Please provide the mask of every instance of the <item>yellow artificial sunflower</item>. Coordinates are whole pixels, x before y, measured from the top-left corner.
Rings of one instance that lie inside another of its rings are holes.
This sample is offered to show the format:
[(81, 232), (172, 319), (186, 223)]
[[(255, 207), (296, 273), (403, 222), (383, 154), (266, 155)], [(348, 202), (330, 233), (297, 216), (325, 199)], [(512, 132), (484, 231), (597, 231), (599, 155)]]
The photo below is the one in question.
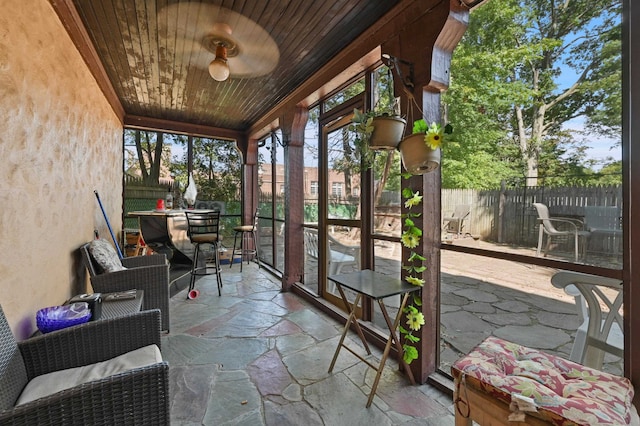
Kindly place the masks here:
[(410, 198), (406, 199), (405, 204), (405, 208), (410, 208), (418, 205), (422, 202), (423, 196), (419, 195), (419, 191), (416, 191)]
[(401, 238), (401, 240), (403, 245), (408, 248), (414, 248), (418, 246), (419, 242), (419, 238), (418, 236), (414, 234), (409, 232), (404, 232)]
[(435, 150), (439, 148), (442, 143), (444, 132), (440, 125), (439, 125), (434, 122), (429, 127), (424, 138), (425, 142), (431, 149)]
[(424, 315), (420, 312), (409, 312), (407, 315), (407, 321), (406, 323), (412, 331), (419, 331), (422, 325), (426, 324), (425, 323)]

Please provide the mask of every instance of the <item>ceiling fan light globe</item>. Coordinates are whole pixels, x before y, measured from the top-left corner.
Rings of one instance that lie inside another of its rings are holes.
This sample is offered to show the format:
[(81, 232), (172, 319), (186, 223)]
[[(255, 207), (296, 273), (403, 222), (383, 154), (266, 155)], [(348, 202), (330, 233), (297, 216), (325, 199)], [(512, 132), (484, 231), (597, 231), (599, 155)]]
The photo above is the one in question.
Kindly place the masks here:
[(219, 81), (224, 81), (228, 79), (230, 72), (228, 65), (226, 61), (220, 58), (216, 58), (210, 63), (209, 68), (209, 73), (214, 80)]

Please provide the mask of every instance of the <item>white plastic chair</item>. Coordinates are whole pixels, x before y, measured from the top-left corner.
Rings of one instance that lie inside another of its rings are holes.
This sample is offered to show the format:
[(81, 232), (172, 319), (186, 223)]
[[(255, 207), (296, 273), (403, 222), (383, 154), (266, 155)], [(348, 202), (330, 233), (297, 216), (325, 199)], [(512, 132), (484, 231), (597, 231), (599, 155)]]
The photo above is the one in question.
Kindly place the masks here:
[[(352, 265), (359, 269), (360, 257), (360, 246), (349, 246), (339, 242), (328, 233), (329, 247), (329, 268), (328, 275), (334, 275), (339, 274), (344, 266)], [(304, 228), (304, 235), (305, 249), (308, 255), (315, 259), (318, 259), (319, 248), (318, 247), (318, 230), (310, 228)]]
[[(546, 257), (551, 243), (551, 237), (568, 236), (574, 236), (575, 262), (578, 262), (580, 250), (584, 253), (586, 246), (586, 241), (591, 232), (583, 230), (583, 222), (577, 219), (562, 217), (550, 217), (548, 207), (541, 203), (533, 203), (538, 215), (539, 231), (537, 250), (536, 255), (540, 256), (543, 241), (543, 237), (546, 233), (547, 237), (544, 253)], [(566, 230), (560, 230), (556, 228), (555, 224), (561, 224), (567, 228)], [(583, 241), (580, 247), (580, 240), (581, 236)]]
[[(602, 369), (605, 352), (621, 357), (624, 355), (623, 321), (620, 311), (623, 301), (622, 282), (618, 280), (609, 278), (575, 272), (562, 271), (557, 273), (551, 278), (552, 286), (564, 289), (566, 293), (574, 297), (581, 323), (577, 330), (572, 350), (569, 359), (595, 369)], [(603, 312), (603, 305), (609, 310)]]
[(622, 235), (621, 208), (614, 206), (584, 206), (584, 219), (585, 229), (590, 232), (592, 237), (598, 236), (597, 241), (602, 242), (601, 250), (606, 252), (612, 250), (615, 255), (620, 251), (620, 243), (622, 239)]
[(467, 204), (462, 205), (456, 205), (452, 216), (443, 218), (443, 226), (447, 231), (451, 233), (456, 232), (458, 238), (461, 237), (463, 227), (463, 223), (466, 218), (470, 215), (471, 206)]

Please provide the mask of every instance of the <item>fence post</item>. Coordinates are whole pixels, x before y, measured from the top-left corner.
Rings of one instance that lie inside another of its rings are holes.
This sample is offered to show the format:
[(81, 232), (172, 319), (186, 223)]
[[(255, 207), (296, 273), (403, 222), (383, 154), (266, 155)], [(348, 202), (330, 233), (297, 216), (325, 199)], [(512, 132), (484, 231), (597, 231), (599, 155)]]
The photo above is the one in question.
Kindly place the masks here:
[(497, 239), (499, 243), (503, 243), (503, 225), (504, 213), (506, 197), (505, 193), (506, 189), (506, 184), (504, 180), (501, 180), (501, 186), (499, 196), (498, 208)]

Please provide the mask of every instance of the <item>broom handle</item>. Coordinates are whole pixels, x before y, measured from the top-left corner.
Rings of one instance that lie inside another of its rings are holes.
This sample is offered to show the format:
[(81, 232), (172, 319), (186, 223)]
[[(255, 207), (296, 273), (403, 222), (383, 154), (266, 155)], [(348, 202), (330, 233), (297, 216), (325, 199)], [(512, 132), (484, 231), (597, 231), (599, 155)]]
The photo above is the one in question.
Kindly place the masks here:
[(107, 225), (107, 226), (112, 238), (120, 259), (123, 259), (123, 255), (118, 243), (111, 226), (105, 211), (97, 190), (93, 190), (96, 197)]

